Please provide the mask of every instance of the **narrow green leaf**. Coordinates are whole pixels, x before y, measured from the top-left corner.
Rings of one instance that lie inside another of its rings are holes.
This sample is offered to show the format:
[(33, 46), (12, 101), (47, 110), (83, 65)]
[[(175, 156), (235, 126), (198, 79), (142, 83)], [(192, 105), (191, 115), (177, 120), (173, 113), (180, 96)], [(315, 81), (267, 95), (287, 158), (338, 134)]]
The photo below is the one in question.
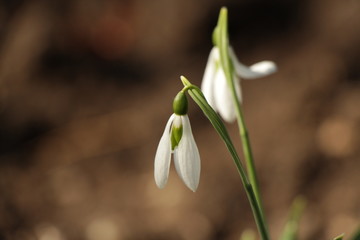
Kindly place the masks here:
[(344, 233), (341, 234), (333, 239), (334, 240), (342, 240), (344, 236)]
[(293, 202), (287, 222), (285, 225), (283, 232), (280, 238), (280, 240), (297, 240), (298, 236), (299, 223), (306, 204), (306, 200), (302, 197), (301, 196), (296, 198)]
[(355, 234), (354, 232), (350, 239), (351, 240), (360, 240), (360, 227), (358, 227), (358, 228), (355, 232)]
[(250, 229), (248, 229), (244, 231), (241, 235), (240, 240), (256, 240), (256, 237), (254, 231)]

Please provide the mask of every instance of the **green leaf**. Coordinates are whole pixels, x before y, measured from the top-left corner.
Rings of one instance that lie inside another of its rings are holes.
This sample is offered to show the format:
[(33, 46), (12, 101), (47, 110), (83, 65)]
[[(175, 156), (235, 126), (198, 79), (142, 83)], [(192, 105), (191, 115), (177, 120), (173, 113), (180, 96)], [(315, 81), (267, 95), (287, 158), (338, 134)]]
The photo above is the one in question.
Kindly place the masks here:
[(287, 222), (285, 225), (283, 232), (280, 238), (280, 240), (297, 240), (298, 236), (299, 223), (306, 204), (306, 200), (303, 197), (299, 196), (293, 202)]
[(355, 232), (351, 237), (350, 240), (360, 240), (360, 227), (358, 227), (358, 228)]
[(344, 236), (344, 233), (341, 234), (333, 239), (334, 240), (342, 240)]
[(243, 232), (241, 235), (240, 240), (256, 240), (256, 236), (253, 230), (249, 229), (248, 229), (244, 231)]

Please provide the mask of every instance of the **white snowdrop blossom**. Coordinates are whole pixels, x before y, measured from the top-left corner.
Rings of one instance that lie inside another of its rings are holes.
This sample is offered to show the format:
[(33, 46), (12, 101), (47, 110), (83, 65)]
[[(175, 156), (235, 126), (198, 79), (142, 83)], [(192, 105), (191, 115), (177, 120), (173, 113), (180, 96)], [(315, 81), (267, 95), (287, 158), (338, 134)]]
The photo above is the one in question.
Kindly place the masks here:
[(200, 157), (198, 149), (192, 133), (190, 122), (187, 114), (183, 115), (174, 114), (172, 114), (167, 123), (163, 134), (160, 140), (155, 157), (154, 168), (154, 175), (156, 184), (160, 189), (164, 188), (167, 182), (168, 178), (171, 159), (171, 154), (173, 154), (175, 167), (178, 174), (188, 188), (195, 192), (199, 184), (200, 172)]
[[(236, 119), (235, 108), (232, 98), (230, 87), (227, 82), (225, 74), (220, 61), (220, 52), (218, 47), (213, 47), (210, 53), (207, 63), (202, 82), (201, 88), (208, 102), (221, 116), (226, 122), (232, 122)], [(275, 63), (268, 61), (262, 61), (248, 67), (239, 62), (231, 46), (229, 49), (229, 56), (234, 69), (233, 75), (234, 85), (240, 101), (242, 101), (242, 97), (240, 85), (240, 79), (253, 79), (267, 76), (277, 71)]]

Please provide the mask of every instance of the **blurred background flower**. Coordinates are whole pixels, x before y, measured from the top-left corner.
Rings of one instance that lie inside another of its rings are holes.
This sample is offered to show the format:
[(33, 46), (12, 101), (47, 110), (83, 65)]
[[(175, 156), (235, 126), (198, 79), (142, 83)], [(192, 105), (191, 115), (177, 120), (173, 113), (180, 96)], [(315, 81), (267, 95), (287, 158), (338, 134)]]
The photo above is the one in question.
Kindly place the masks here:
[[(221, 6), (226, 5), (229, 10), (230, 39), (235, 52), (244, 64), (250, 65), (263, 59), (270, 59), (278, 64), (279, 72), (260, 81), (244, 81), (242, 85), (245, 111), (272, 236), (278, 237), (286, 219), (288, 208), (296, 194), (303, 194), (309, 201), (300, 230), (302, 239), (330, 239), (343, 232), (349, 235), (357, 226), (360, 216), (360, 160), (360, 64), (360, 2), (356, 0), (290, 0), (194, 1), (98, 0), (46, 1), (2, 0), (0, 7), (0, 239), (31, 240), (49, 240), (79, 239), (90, 240), (142, 239), (237, 239), (245, 228), (254, 228), (254, 222), (236, 170), (220, 139), (197, 107), (190, 102), (189, 113), (202, 159), (202, 179), (196, 194), (189, 192), (179, 178), (170, 178), (167, 189), (158, 190), (153, 180), (153, 164), (155, 151), (175, 95), (183, 87), (178, 77), (185, 74), (193, 84), (200, 85), (209, 51), (212, 47), (211, 36)], [(240, 146), (236, 125), (229, 125), (236, 144)]]

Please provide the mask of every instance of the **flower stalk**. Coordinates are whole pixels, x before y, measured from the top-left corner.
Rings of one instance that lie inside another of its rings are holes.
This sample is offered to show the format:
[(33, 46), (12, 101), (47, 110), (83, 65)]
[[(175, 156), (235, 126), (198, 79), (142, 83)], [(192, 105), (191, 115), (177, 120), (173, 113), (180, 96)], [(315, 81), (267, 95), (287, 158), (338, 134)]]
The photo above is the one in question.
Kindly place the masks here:
[(213, 37), (213, 39), (217, 39), (216, 43), (218, 46), (220, 53), (220, 60), (229, 86), (231, 91), (232, 97), (235, 107), (235, 111), (240, 135), (247, 169), (247, 173), (255, 195), (257, 201), (260, 208), (264, 224), (265, 222), (265, 216), (261, 199), (259, 187), (254, 160), (250, 143), (250, 141), (244, 117), (243, 112), (236, 89), (233, 77), (234, 68), (233, 64), (230, 60), (229, 53), (228, 26), (227, 19), (227, 10), (224, 6), (220, 11), (220, 13), (217, 26), (214, 31), (214, 35), (218, 35), (217, 37)]
[(184, 89), (188, 89), (187, 90), (189, 94), (195, 102), (201, 109), (205, 115), (209, 120), (224, 142), (235, 164), (246, 192), (248, 198), (251, 206), (258, 229), (262, 240), (269, 240), (267, 229), (260, 206), (252, 186), (246, 174), (246, 172), (242, 164), (235, 148), (227, 131), (225, 126), (218, 115), (208, 103), (200, 89), (196, 86), (192, 84), (183, 76), (181, 76), (181, 80), (184, 85)]

